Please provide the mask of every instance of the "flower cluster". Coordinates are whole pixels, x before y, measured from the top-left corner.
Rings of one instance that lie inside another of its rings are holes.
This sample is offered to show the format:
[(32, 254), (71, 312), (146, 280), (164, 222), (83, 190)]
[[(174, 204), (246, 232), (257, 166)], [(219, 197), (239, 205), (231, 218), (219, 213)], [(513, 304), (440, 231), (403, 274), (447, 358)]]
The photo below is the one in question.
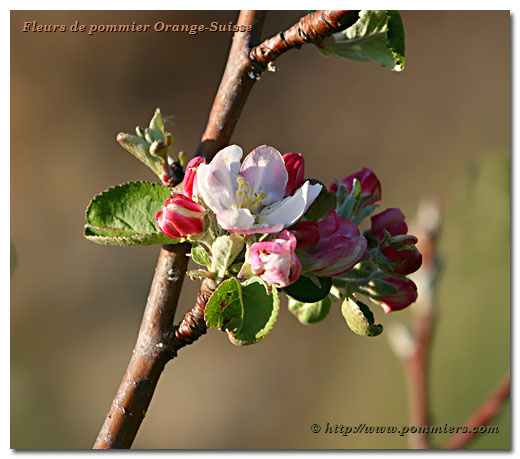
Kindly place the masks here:
[[(170, 238), (185, 239), (195, 243), (205, 251), (207, 273), (219, 282), (228, 277), (246, 278), (257, 276), (276, 288), (290, 288), (291, 295), (304, 283), (301, 278), (307, 278), (306, 287), (330, 285), (325, 294), (346, 298), (361, 294), (382, 306), (385, 312), (403, 309), (417, 299), (416, 285), (407, 276), (420, 268), (422, 257), (416, 247), (417, 238), (409, 234), (403, 213), (397, 207), (372, 215), (381, 197), (381, 184), (374, 172), (365, 168), (327, 187), (315, 179), (305, 179), (305, 161), (300, 153), (281, 154), (271, 146), (259, 146), (242, 159), (243, 150), (234, 144), (221, 150), (208, 164), (203, 157), (195, 157), (187, 164), (181, 192), (173, 193), (155, 217), (161, 231)], [(358, 226), (370, 215), (371, 227), (362, 234)]]

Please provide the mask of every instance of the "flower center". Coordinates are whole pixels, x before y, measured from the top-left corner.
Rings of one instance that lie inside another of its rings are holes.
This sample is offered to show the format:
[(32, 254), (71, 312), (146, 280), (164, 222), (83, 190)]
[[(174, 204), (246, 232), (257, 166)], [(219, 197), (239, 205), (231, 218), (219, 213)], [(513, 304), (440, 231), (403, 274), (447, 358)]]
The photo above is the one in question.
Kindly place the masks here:
[(242, 176), (237, 178), (238, 185), (238, 189), (236, 194), (237, 200), (238, 208), (246, 208), (252, 211), (256, 210), (261, 204), (262, 200), (266, 198), (266, 194), (262, 192), (263, 193), (255, 193), (253, 186), (248, 184)]

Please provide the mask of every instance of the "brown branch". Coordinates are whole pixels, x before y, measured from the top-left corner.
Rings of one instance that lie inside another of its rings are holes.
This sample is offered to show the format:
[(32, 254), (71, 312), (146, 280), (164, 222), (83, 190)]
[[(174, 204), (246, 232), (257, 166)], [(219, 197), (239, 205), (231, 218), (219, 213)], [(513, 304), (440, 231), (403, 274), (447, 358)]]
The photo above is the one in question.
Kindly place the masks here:
[(256, 80), (255, 76), (251, 72), (251, 64), (248, 57), (250, 49), (258, 42), (265, 15), (264, 11), (254, 11), (242, 10), (239, 15), (237, 25), (252, 25), (251, 32), (235, 32), (226, 66), (210, 113), (206, 128), (194, 156), (203, 156), (209, 160), (221, 149), (228, 145), (246, 100)]
[(285, 31), (273, 36), (251, 50), (249, 56), (251, 60), (260, 70), (264, 69), (279, 56), (290, 49), (299, 48), (304, 44), (311, 43), (318, 44), (325, 38), (336, 32), (346, 29), (355, 23), (358, 19), (359, 15), (359, 11), (355, 10), (318, 10), (318, 11), (310, 13), (303, 17), (294, 25)]
[(462, 432), (455, 433), (442, 449), (461, 449), (477, 434), (471, 430), (475, 427), (484, 426), (497, 416), (504, 402), (510, 395), (510, 370), (505, 377), (476, 411), (466, 420), (465, 425), (470, 431), (466, 433)]
[[(136, 344), (127, 369), (102, 428), (94, 445), (94, 449), (123, 448), (130, 448), (147, 410), (159, 378), (166, 363), (174, 357), (179, 349), (191, 343), (207, 331), (204, 319), (204, 309), (212, 287), (208, 282), (203, 282), (195, 307), (189, 311), (177, 327), (172, 327), (174, 317), (188, 261), (186, 255), (189, 249), (189, 244), (164, 245), (161, 250)], [(228, 61), (201, 144), (199, 153), (210, 159), (217, 153), (221, 145), (227, 144), (251, 87), (245, 84), (249, 63), (247, 55), (262, 25), (264, 13), (252, 11), (241, 11), (238, 24), (250, 29), (250, 32), (236, 32), (233, 41)]]

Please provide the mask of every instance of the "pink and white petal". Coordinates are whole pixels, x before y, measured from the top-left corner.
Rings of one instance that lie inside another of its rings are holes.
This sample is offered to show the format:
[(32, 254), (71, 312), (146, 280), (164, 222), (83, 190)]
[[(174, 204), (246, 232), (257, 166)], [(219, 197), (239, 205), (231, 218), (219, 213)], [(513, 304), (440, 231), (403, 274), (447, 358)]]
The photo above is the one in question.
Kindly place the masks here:
[(225, 148), (218, 153), (208, 165), (202, 164), (198, 167), (197, 174), (197, 184), (198, 190), (202, 198), (208, 207), (216, 213), (232, 207), (236, 200), (236, 192), (238, 188), (237, 178), (240, 167), (240, 163), (243, 153), (241, 148), (236, 145), (232, 145)]
[(242, 234), (262, 234), (267, 233), (271, 234), (280, 232), (284, 228), (283, 224), (277, 224), (273, 225), (265, 224), (256, 224), (249, 230), (236, 231), (234, 230), (228, 230), (231, 232), (236, 232)]
[(279, 201), (283, 198), (288, 179), (288, 175), (282, 155), (274, 148), (264, 145), (258, 147), (248, 154), (243, 163), (240, 170), (240, 174), (246, 181), (249, 185), (253, 186), (256, 194), (265, 193), (266, 197), (263, 202), (266, 206)]
[(216, 213), (217, 220), (220, 226), (227, 231), (243, 233), (241, 232), (244, 231), (251, 230), (253, 226), (255, 221), (254, 217), (248, 209), (226, 209)]
[(259, 224), (274, 224), (281, 223), (286, 227), (295, 223), (305, 212), (312, 203), (316, 199), (320, 192), (322, 187), (319, 183), (311, 185), (309, 181), (306, 181), (303, 186), (296, 191), (292, 196), (288, 196), (278, 203), (261, 211), (258, 217)]

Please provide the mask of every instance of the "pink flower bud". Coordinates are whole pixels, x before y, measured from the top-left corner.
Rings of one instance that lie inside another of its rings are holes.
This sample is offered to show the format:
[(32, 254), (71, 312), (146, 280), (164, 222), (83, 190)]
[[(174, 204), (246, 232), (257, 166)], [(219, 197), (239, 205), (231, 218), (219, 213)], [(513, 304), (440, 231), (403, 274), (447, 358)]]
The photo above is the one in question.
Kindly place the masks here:
[(290, 230), (296, 238), (297, 242), (297, 249), (305, 249), (312, 248), (318, 241), (320, 237), (317, 223), (312, 221), (302, 221), (297, 224), (291, 227)]
[(293, 195), (295, 191), (303, 185), (304, 179), (304, 172), (305, 164), (304, 159), (302, 155), (298, 153), (286, 153), (283, 157), (288, 175), (288, 179), (285, 191), (285, 195)]
[(391, 271), (396, 274), (405, 275), (410, 274), (418, 270), (422, 263), (422, 256), (418, 249), (414, 245), (410, 245), (405, 248), (399, 250), (389, 245), (380, 251), (387, 259), (391, 263), (392, 267)]
[(384, 230), (387, 230), (392, 236), (406, 234), (408, 230), (408, 228), (405, 222), (405, 217), (401, 210), (397, 208), (390, 208), (371, 217), (371, 227), (370, 234), (381, 241), (384, 239)]
[(197, 169), (200, 164), (206, 164), (206, 159), (200, 156), (197, 156), (190, 160), (186, 167), (183, 184), (183, 193), (191, 199), (199, 194), (198, 191), (196, 177)]
[(417, 286), (411, 279), (389, 276), (380, 278), (381, 281), (391, 284), (398, 290), (396, 293), (392, 294), (371, 295), (371, 297), (383, 307), (385, 313), (403, 309), (410, 305), (412, 303), (416, 301), (417, 297)]
[(318, 223), (319, 241), (311, 250), (299, 252), (305, 271), (310, 272), (321, 277), (333, 277), (341, 274), (349, 270), (363, 258), (367, 249), (367, 240), (361, 235), (357, 226), (348, 220), (337, 215), (336, 211), (332, 210), (327, 217)]
[[(344, 178), (340, 183), (344, 185), (347, 189), (348, 193), (352, 191), (354, 179), (356, 179), (360, 182), (361, 192), (361, 196), (367, 198), (363, 205), (373, 204), (381, 199), (381, 184), (375, 173), (371, 170), (363, 167), (363, 169)], [(327, 190), (336, 192), (338, 191), (338, 187), (336, 183), (331, 184)]]
[(184, 195), (175, 193), (166, 200), (163, 208), (156, 215), (156, 221), (161, 232), (171, 238), (176, 239), (201, 233), (204, 229), (204, 216), (206, 212), (203, 207)]
[(298, 279), (301, 271), (301, 264), (295, 253), (295, 250), (297, 242), (295, 236), (285, 229), (273, 240), (255, 243), (250, 247), (247, 260), (251, 267), (253, 274), (258, 275), (267, 282), (280, 288), (288, 286)]

